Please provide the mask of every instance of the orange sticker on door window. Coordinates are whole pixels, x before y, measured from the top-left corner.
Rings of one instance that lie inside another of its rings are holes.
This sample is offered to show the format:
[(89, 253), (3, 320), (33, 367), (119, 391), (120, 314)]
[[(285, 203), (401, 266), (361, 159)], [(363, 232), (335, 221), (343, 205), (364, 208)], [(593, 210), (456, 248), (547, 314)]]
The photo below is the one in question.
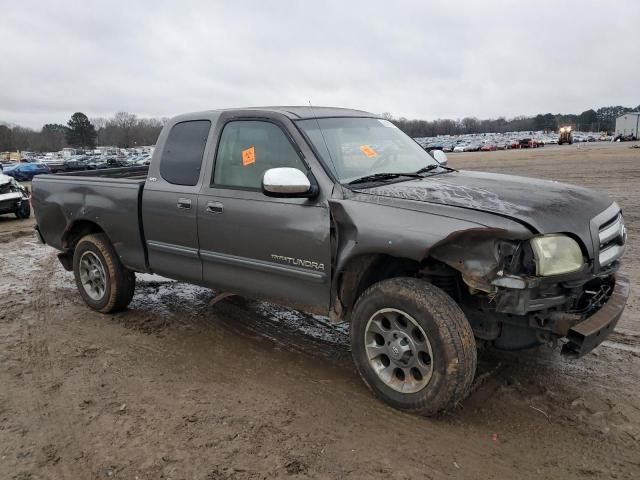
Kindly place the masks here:
[(242, 151), (242, 162), (243, 166), (247, 166), (252, 164), (255, 163), (256, 159), (255, 154), (255, 150), (254, 146), (251, 146), (251, 147)]
[(369, 146), (368, 145), (364, 145), (359, 147), (360, 149), (367, 157), (372, 158), (377, 156), (377, 154), (375, 150)]

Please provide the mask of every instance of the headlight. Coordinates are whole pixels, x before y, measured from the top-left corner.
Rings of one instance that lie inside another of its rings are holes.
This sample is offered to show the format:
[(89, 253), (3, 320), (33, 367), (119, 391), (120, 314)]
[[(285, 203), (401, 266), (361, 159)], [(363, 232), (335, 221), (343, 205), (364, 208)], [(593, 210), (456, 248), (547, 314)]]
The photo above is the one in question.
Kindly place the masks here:
[(568, 236), (558, 234), (535, 237), (531, 240), (531, 245), (533, 250), (536, 267), (536, 274), (540, 276), (546, 276), (562, 274), (574, 272), (580, 270), (583, 264), (583, 258), (581, 250), (577, 242)]
[(561, 129), (560, 127), (560, 132), (564, 132), (565, 130), (565, 129), (563, 126)]
[(573, 129), (571, 127), (567, 127), (567, 131), (569, 132)]

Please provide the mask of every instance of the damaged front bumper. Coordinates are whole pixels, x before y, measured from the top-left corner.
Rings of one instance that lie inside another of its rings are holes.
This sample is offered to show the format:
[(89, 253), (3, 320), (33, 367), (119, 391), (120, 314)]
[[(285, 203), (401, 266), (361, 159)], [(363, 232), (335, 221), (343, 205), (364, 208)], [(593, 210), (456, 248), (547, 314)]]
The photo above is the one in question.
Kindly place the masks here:
[(617, 324), (624, 310), (630, 291), (629, 281), (627, 277), (618, 273), (615, 276), (615, 284), (613, 292), (606, 302), (599, 310), (589, 317), (570, 328), (566, 336), (567, 342), (563, 345), (561, 353), (575, 358), (580, 357), (590, 352), (598, 345), (604, 341)]
[(627, 277), (617, 272), (608, 271), (603, 277), (592, 275), (581, 280), (573, 279), (557, 283), (549, 279), (520, 278), (523, 284), (517, 284), (509, 279), (508, 285), (501, 281), (498, 293), (494, 297), (475, 295), (476, 304), (468, 303), (462, 306), (478, 339), (491, 342), (497, 348), (503, 350), (520, 350), (551, 342), (562, 342), (562, 354), (571, 357), (581, 357), (603, 342), (614, 328), (622, 314), (629, 295), (629, 281)]
[(7, 193), (0, 194), (0, 213), (10, 213), (16, 211), (19, 207), (22, 201), (28, 200), (21, 192), (9, 192)]

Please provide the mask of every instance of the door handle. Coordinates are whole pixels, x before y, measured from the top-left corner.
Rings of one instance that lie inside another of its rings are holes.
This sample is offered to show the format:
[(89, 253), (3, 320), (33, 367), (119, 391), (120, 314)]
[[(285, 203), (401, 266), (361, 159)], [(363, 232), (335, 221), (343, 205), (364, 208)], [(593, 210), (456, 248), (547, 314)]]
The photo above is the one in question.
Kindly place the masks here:
[(185, 198), (179, 198), (177, 202), (177, 208), (186, 209), (190, 209), (191, 207), (191, 199)]
[(207, 202), (206, 211), (209, 213), (223, 213), (223, 204), (219, 202)]

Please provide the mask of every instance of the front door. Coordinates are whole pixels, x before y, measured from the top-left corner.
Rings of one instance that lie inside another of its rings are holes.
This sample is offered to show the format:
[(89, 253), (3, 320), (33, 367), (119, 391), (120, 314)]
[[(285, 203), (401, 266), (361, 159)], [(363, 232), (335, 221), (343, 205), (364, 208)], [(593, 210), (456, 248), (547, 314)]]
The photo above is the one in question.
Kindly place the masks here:
[(281, 126), (266, 120), (235, 120), (225, 124), (221, 133), (211, 183), (201, 191), (198, 202), (198, 227), (204, 282), (212, 288), (301, 305), (329, 307), (331, 270), (330, 219), (327, 202), (320, 199), (266, 197), (261, 190), (262, 175), (268, 168), (295, 167), (311, 176), (309, 168), (304, 162)]

